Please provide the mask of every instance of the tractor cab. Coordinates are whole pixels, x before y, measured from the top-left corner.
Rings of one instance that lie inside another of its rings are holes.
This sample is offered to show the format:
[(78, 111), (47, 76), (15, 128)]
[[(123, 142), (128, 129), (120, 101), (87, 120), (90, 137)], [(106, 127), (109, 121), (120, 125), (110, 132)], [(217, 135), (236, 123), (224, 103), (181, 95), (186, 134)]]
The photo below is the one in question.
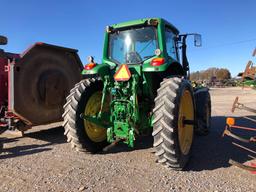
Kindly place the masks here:
[[(124, 64), (129, 65), (129, 69), (135, 65), (142, 65), (141, 70), (146, 72), (163, 72), (167, 70), (173, 75), (186, 75), (189, 70), (189, 66), (186, 54), (186, 42), (187, 36), (194, 35), (194, 46), (201, 46), (201, 35), (196, 33), (184, 34), (179, 34), (178, 29), (164, 19), (158, 18), (152, 18), (150, 19), (143, 19), (127, 22), (112, 25), (106, 27), (104, 47), (102, 63), (118, 68), (119, 65)], [(84, 71), (83, 74), (92, 74), (92, 71)]]
[(107, 52), (107, 58), (111, 62), (118, 64), (123, 64), (125, 63), (129, 65), (134, 64), (143, 64), (146, 60), (150, 59), (155, 56), (155, 50), (159, 49), (159, 45), (157, 37), (157, 31), (156, 27), (152, 26), (146, 26), (144, 27), (134, 27), (129, 29), (121, 30), (116, 30), (109, 33), (107, 47), (108, 47)]
[(162, 19), (142, 19), (131, 22), (127, 22), (113, 25), (106, 28), (105, 43), (105, 47), (103, 55), (103, 63), (109, 63), (113, 65), (127, 64), (128, 65), (141, 65), (143, 71), (165, 71), (169, 64), (173, 62), (179, 62), (178, 43), (178, 38), (179, 31), (173, 26), (166, 21)]

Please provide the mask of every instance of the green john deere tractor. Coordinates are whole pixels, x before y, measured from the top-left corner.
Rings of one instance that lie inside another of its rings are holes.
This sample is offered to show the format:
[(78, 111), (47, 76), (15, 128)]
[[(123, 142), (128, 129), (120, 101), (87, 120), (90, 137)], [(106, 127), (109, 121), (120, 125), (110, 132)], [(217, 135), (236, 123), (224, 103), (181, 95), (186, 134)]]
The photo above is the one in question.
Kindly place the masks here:
[[(171, 24), (160, 18), (148, 18), (113, 25), (106, 28), (102, 64), (96, 64), (91, 56), (89, 62), (83, 69), (84, 80), (76, 84), (67, 98), (67, 102), (64, 106), (63, 124), (68, 141), (76, 150), (94, 153), (105, 149), (119, 142), (125, 143), (130, 147), (134, 147), (137, 136), (148, 133), (152, 133), (154, 140), (154, 147), (158, 162), (177, 170), (182, 169), (186, 164), (190, 155), (194, 132), (203, 135), (207, 134), (210, 126), (211, 110), (210, 96), (207, 89), (193, 89), (189, 80), (189, 66), (186, 54), (186, 38), (190, 35), (194, 36), (196, 46), (200, 46), (201, 36), (197, 34), (184, 34), (180, 35), (178, 30)], [(181, 49), (182, 62), (181, 63), (179, 49)]]

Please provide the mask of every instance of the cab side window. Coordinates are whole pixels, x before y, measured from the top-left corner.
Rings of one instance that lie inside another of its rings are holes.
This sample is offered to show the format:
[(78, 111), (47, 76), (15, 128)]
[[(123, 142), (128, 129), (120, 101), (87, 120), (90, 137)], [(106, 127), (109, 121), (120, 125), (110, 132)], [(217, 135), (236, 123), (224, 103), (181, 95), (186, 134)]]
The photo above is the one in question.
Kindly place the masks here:
[(174, 33), (169, 29), (167, 27), (165, 31), (166, 45), (166, 49), (168, 56), (172, 57), (173, 59), (177, 60), (177, 55), (176, 50), (175, 43), (174, 39), (175, 37)]

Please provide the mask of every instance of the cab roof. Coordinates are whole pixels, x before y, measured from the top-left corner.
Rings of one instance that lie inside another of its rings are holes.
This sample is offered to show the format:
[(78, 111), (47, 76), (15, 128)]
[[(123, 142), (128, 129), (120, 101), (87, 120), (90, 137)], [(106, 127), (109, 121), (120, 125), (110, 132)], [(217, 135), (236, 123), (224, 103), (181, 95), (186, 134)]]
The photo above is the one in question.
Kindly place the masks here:
[(179, 30), (173, 25), (164, 19), (162, 18), (146, 18), (142, 19), (134, 20), (129, 21), (116, 24), (111, 25), (114, 29), (123, 28), (129, 27), (131, 26), (142, 25), (148, 22), (148, 21), (154, 19), (152, 20), (156, 20), (159, 22), (157, 23), (162, 23), (172, 28), (175, 32), (175, 33), (179, 34)]

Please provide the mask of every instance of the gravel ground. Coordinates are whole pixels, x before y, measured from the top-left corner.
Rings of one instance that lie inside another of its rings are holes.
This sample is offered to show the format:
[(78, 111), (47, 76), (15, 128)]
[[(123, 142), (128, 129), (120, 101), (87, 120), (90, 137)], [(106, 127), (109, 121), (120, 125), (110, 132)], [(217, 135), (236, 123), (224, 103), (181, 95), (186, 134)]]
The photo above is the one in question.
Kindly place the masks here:
[[(238, 88), (211, 89), (212, 103), (212, 129), (210, 135), (203, 137), (195, 137), (193, 149), (193, 154), (186, 171), (180, 172), (173, 171), (155, 163), (155, 159), (152, 147), (152, 138), (149, 137), (139, 138), (135, 150), (130, 150), (125, 146), (118, 146), (108, 153), (92, 155), (73, 151), (67, 143), (61, 127), (51, 129), (39, 128), (32, 129), (23, 137), (19, 137), (6, 133), (0, 136), (4, 142), (4, 149), (0, 156), (0, 192), (8, 191), (12, 192), (21, 191), (55, 191), (59, 192), (64, 191), (154, 191), (239, 191), (256, 191), (256, 176), (251, 173), (229, 165), (228, 162), (229, 157), (241, 162), (245, 162), (249, 160), (244, 152), (231, 145), (231, 139), (221, 137), (223, 129), (225, 125), (225, 116), (233, 115), (229, 112), (236, 94), (240, 96), (240, 101), (256, 108), (256, 91), (250, 90), (242, 90)], [(249, 113), (238, 112), (234, 115), (254, 115)], [(245, 124), (247, 123), (241, 120), (237, 122)]]

